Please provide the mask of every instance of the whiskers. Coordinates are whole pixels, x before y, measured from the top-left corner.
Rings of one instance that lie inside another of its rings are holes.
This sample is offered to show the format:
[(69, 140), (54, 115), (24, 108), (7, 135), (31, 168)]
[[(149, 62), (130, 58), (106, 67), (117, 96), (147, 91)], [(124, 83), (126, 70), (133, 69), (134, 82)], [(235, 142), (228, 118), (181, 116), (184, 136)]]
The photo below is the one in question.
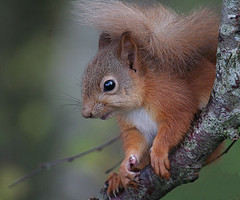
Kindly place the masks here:
[(60, 109), (70, 108), (72, 112), (73, 111), (76, 112), (80, 112), (82, 107), (82, 104), (80, 99), (65, 92), (61, 91), (61, 95), (60, 93), (59, 98), (62, 101), (67, 102), (59, 106), (59, 110)]

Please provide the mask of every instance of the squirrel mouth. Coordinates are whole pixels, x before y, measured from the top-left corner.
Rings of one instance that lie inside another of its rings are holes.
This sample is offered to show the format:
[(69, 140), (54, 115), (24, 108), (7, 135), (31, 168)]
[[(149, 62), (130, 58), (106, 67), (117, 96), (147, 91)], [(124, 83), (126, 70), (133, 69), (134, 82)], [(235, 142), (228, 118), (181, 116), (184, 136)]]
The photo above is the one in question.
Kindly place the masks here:
[(105, 120), (111, 118), (113, 113), (114, 112), (110, 112), (100, 117), (101, 120)]

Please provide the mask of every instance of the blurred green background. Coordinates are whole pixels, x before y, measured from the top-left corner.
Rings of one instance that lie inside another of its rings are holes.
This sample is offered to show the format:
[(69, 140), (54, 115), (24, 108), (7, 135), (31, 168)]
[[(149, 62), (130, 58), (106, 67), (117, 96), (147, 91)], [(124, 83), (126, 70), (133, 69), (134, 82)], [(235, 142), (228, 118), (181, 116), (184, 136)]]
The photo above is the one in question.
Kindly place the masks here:
[[(80, 86), (82, 73), (86, 64), (96, 54), (98, 35), (96, 31), (80, 25), (76, 20), (76, 16), (72, 14), (73, 8), (72, 1), (56, 0), (49, 1), (45, 0), (0, 0), (0, 123), (0, 200), (7, 200), (64, 200), (69, 199), (73, 200), (86, 199), (96, 194), (103, 185), (106, 176), (103, 172), (124, 157), (119, 142), (106, 148), (101, 152), (94, 153), (70, 163), (64, 164), (33, 177), (12, 189), (8, 189), (8, 185), (18, 178), (35, 168), (42, 162), (76, 154), (98, 145), (119, 134), (115, 120), (103, 121), (82, 119), (79, 106), (66, 106), (73, 103), (71, 96), (80, 99)], [(235, 200), (240, 199), (240, 158), (238, 153), (240, 149), (238, 143), (231, 150), (218, 164), (205, 167), (201, 172), (199, 180), (191, 184), (180, 186), (166, 196), (164, 200), (182, 199), (187, 200), (193, 199), (200, 200), (204, 199), (219, 200)], [(210, 4), (214, 7), (221, 8), (221, 0), (173, 0), (169, 1), (165, 0), (163, 3), (168, 5), (179, 11), (187, 11), (200, 5), (206, 5)]]

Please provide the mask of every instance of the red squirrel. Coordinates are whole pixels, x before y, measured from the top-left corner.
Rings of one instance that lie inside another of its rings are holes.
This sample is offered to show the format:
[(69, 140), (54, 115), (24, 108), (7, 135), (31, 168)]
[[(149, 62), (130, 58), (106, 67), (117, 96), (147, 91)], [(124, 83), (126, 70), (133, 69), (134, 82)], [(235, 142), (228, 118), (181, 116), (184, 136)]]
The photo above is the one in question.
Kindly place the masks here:
[(156, 2), (149, 5), (144, 4), (138, 5), (134, 3), (116, 0), (91, 0), (80, 3), (81, 14), (84, 21), (102, 32), (99, 39), (98, 50), (97, 54), (88, 65), (83, 76), (82, 87), (82, 115), (86, 118), (98, 118), (105, 120), (114, 117), (118, 119), (126, 157), (120, 167), (119, 174), (112, 173), (108, 179), (108, 194), (115, 193), (121, 187), (138, 187), (138, 181), (139, 171), (150, 163), (156, 174), (165, 179), (170, 179), (170, 163), (168, 157), (170, 150), (179, 144), (190, 128), (194, 115), (207, 104), (215, 78), (215, 70), (218, 29), (219, 21), (215, 14), (205, 8), (187, 15), (180, 15)]

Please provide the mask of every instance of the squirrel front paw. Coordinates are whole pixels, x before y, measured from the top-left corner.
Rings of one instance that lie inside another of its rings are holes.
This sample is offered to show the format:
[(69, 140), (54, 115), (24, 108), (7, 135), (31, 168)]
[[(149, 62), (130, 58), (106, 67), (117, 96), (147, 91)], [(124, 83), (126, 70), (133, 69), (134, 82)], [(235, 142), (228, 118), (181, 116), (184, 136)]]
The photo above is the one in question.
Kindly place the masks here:
[(115, 197), (125, 189), (129, 187), (131, 187), (135, 189), (138, 189), (140, 186), (140, 170), (137, 168), (139, 164), (139, 160), (137, 156), (133, 155), (131, 155), (123, 161), (120, 167), (119, 174), (114, 173), (112, 172), (107, 180), (105, 184), (107, 187), (107, 193), (109, 197), (115, 196), (113, 197)]
[(140, 185), (139, 186), (140, 178), (140, 170), (138, 169), (139, 161), (138, 157), (135, 155), (131, 154), (130, 156), (123, 161), (120, 167), (119, 174), (119, 175), (121, 178), (122, 183), (125, 189), (126, 188), (131, 187), (135, 189), (138, 189)]
[(155, 173), (159, 176), (165, 179), (169, 179), (170, 177), (170, 172), (169, 174), (170, 167), (170, 163), (168, 157), (168, 151), (164, 151), (163, 149), (159, 148), (154, 148), (154, 145), (150, 150), (151, 164), (152, 168), (153, 168)]

